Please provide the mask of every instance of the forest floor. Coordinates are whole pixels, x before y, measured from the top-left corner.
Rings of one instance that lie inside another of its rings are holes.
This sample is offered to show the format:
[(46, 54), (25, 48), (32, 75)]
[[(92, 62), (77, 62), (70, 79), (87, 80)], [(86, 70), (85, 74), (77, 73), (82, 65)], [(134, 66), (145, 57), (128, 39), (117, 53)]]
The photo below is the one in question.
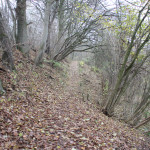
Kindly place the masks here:
[[(20, 58), (15, 61), (18, 72), (2, 72), (0, 73), (6, 93), (0, 97), (0, 150), (10, 149), (17, 150), (27, 150), (31, 149), (44, 150), (137, 150), (149, 150), (150, 146), (143, 135), (136, 130), (128, 127), (127, 125), (108, 117), (101, 113), (89, 99), (88, 92), (89, 94), (89, 88), (95, 92), (94, 88), (98, 88), (100, 80), (93, 81), (94, 76), (90, 79), (89, 74), (93, 75), (88, 68), (80, 68), (78, 61), (67, 62), (63, 62), (61, 67), (51, 68), (48, 62), (39, 67), (35, 67), (32, 61), (24, 58), (19, 52), (15, 54)], [(87, 88), (88, 84), (83, 84), (86, 79), (86, 83), (91, 83), (91, 87)], [(94, 92), (92, 98), (96, 99), (98, 97), (94, 97), (95, 93)], [(86, 90), (86, 92), (82, 92)]]

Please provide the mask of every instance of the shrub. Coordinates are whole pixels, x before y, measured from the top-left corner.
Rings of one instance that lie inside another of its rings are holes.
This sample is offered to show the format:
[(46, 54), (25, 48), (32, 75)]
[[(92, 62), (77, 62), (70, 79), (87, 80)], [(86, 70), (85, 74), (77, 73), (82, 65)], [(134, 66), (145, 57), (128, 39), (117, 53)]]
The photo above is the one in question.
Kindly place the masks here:
[(92, 65), (91, 70), (98, 73), (99, 71), (100, 73), (100, 69), (94, 66), (93, 67)]
[(80, 61), (79, 64), (80, 67), (84, 67), (84, 63), (85, 65), (84, 61)]

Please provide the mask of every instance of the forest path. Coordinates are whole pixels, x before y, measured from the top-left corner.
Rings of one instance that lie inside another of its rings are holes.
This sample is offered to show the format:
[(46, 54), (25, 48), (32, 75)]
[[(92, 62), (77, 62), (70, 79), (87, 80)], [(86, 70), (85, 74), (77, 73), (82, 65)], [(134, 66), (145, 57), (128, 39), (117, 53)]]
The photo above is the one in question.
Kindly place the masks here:
[(70, 93), (71, 92), (76, 91), (77, 92), (80, 80), (79, 73), (79, 66), (78, 61), (72, 61), (69, 66), (68, 74), (67, 89), (67, 91), (68, 89)]
[[(46, 68), (39, 67), (32, 72), (30, 63), (25, 68), (23, 65), (19, 65), (19, 72), (17, 75), (17, 79), (12, 76), (12, 81), (20, 81), (16, 84), (17, 88), (16, 91), (10, 93), (9, 97), (4, 97), (0, 102), (0, 149), (16, 149), (20, 150), (22, 149), (57, 150), (107, 150), (114, 149), (127, 150), (138, 147), (139, 150), (144, 150), (143, 146), (145, 143), (142, 136), (134, 130), (130, 130), (126, 125), (112, 119), (102, 114), (88, 101), (83, 101), (82, 93), (86, 90), (92, 98), (91, 88), (94, 92), (97, 87), (91, 83), (94, 81), (92, 77), (92, 71), (88, 72), (88, 69), (85, 64), (82, 68), (77, 61), (71, 61), (67, 70), (68, 77), (64, 78), (64, 72), (62, 70), (58, 73), (47, 65), (43, 66)], [(50, 75), (55, 76), (55, 79), (50, 79)], [(90, 84), (90, 89), (85, 89), (89, 86)]]

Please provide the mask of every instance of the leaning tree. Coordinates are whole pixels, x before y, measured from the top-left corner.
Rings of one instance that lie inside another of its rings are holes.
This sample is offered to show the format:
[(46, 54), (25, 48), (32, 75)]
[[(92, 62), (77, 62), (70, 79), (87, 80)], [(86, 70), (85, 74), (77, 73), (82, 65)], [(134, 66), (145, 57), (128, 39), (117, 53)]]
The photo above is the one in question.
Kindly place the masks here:
[[(126, 14), (123, 15), (127, 18), (126, 20), (126, 24), (122, 22), (122, 24), (119, 24), (120, 30), (127, 30), (126, 42), (125, 53), (123, 61), (119, 70), (116, 83), (114, 89), (109, 98), (106, 106), (104, 110), (103, 111), (106, 115), (111, 116), (113, 115), (114, 111), (115, 108), (120, 101), (122, 96), (125, 92), (129, 85), (132, 81), (133, 79), (138, 73), (140, 69), (150, 55), (150, 53), (144, 53), (144, 55), (141, 55), (143, 49), (149, 41), (150, 39), (150, 27), (148, 21), (148, 15), (150, 12), (150, 8), (149, 1), (148, 1), (142, 5), (142, 9), (140, 10), (135, 10), (132, 8), (126, 10), (129, 10), (133, 9), (133, 15), (130, 14), (130, 16)], [(132, 22), (128, 22), (132, 20)]]

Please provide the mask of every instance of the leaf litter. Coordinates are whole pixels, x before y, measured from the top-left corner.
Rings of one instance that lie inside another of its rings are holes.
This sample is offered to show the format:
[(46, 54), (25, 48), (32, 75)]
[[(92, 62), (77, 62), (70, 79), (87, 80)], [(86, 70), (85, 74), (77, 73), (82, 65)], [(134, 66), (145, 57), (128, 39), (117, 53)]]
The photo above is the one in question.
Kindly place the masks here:
[[(46, 64), (42, 67), (33, 68), (33, 63), (28, 61), (18, 52), (19, 57), (21, 61), (16, 61), (18, 73), (16, 74), (8, 72), (3, 79), (7, 93), (0, 98), (0, 149), (11, 149), (15, 150), (24, 149), (28, 149), (71, 150), (125, 150), (134, 149), (149, 150), (150, 145), (145, 140), (143, 135), (134, 129), (129, 128), (127, 125), (109, 118), (101, 113), (95, 108), (93, 108), (93, 104), (84, 102), (78, 88), (80, 77), (78, 73), (78, 62), (73, 62), (69, 65), (65, 61), (64, 63), (68, 68), (68, 77), (62, 77), (62, 70), (54, 69)], [(49, 75), (54, 78), (48, 78)]]

